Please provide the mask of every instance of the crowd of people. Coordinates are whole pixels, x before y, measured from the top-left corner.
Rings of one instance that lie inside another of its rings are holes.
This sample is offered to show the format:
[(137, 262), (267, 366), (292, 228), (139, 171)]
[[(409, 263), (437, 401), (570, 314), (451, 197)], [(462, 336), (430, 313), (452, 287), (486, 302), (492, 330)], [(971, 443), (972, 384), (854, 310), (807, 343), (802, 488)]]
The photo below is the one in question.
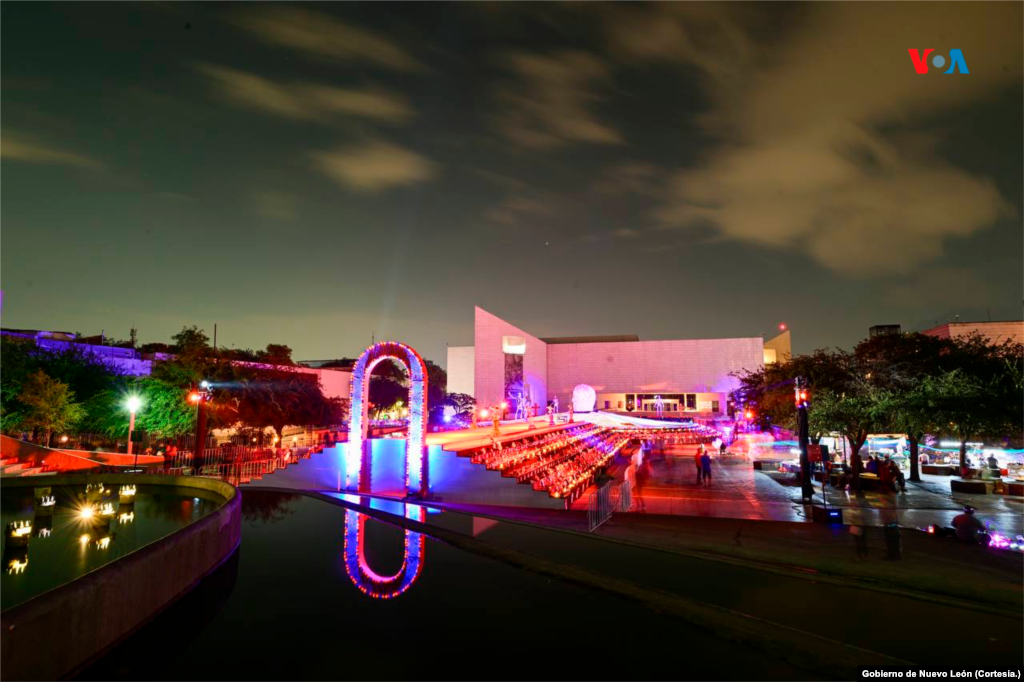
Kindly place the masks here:
[(890, 455), (876, 457), (869, 454), (863, 459), (858, 452), (851, 456), (849, 465), (839, 462), (831, 463), (831, 468), (837, 468), (841, 470), (841, 474), (837, 479), (835, 486), (841, 489), (859, 490), (862, 483), (861, 474), (872, 474), (878, 478), (880, 489), (884, 492), (906, 492), (906, 482), (904, 473), (896, 461), (892, 459)]

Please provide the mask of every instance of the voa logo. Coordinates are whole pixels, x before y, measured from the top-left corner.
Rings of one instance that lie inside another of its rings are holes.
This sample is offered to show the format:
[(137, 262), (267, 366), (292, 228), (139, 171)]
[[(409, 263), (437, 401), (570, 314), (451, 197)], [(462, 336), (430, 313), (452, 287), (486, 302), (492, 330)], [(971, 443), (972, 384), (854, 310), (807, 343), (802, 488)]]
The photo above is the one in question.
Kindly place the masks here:
[[(929, 62), (937, 69), (941, 69), (947, 64), (947, 58), (941, 54), (936, 54), (928, 58), (936, 50), (928, 49), (923, 50), (923, 55), (916, 49), (910, 48), (908, 51), (912, 60), (914, 68), (917, 74), (926, 74), (929, 70)], [(970, 73), (966, 64), (962, 51), (958, 49), (950, 49), (948, 58), (949, 68), (942, 73), (949, 74), (956, 72), (966, 74)]]

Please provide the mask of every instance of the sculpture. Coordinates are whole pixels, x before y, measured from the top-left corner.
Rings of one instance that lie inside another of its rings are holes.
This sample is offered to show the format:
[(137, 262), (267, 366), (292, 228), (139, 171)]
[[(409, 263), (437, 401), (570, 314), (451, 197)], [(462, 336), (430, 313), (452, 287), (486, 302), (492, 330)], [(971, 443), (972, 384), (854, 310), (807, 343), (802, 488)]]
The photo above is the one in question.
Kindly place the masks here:
[(659, 419), (663, 418), (664, 406), (664, 402), (661, 395), (655, 395), (655, 408), (656, 414)]

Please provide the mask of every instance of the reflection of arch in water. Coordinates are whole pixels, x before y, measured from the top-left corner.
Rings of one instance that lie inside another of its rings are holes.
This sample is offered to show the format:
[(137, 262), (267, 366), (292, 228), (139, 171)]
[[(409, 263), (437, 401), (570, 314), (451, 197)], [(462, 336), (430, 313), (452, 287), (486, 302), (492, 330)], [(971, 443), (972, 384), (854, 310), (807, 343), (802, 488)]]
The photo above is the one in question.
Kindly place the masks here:
[[(370, 597), (382, 599), (390, 599), (401, 595), (414, 583), (419, 576), (424, 558), (425, 542), (422, 534), (408, 530), (404, 531), (404, 552), (402, 565), (395, 574), (388, 576), (380, 576), (370, 567), (365, 555), (365, 531), (366, 515), (350, 510), (346, 510), (344, 549), (346, 571), (352, 581), (359, 590)], [(413, 505), (405, 505), (405, 517), (421, 522), (425, 521), (425, 508)]]
[(427, 373), (424, 361), (416, 351), (407, 345), (396, 342), (380, 342), (370, 347), (360, 356), (353, 369), (350, 395), (351, 401), (351, 412), (346, 461), (346, 487), (351, 490), (355, 487), (369, 493), (369, 471), (363, 471), (363, 460), (370, 460), (365, 447), (368, 430), (369, 383), (374, 366), (387, 359), (394, 359), (403, 364), (409, 375), (408, 418), (408, 430), (406, 442), (405, 484), (407, 492), (423, 494), (427, 493), (425, 440), (427, 412)]

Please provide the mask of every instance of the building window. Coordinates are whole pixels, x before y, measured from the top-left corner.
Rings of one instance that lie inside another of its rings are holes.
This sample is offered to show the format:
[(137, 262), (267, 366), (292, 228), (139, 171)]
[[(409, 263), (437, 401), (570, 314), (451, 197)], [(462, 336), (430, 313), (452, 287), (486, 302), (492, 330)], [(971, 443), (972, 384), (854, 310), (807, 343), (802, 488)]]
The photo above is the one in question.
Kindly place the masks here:
[(720, 411), (719, 409), (720, 405), (719, 401), (718, 400), (714, 400), (712, 401), (711, 402), (711, 411), (716, 413)]
[(697, 408), (697, 398), (696, 394), (686, 394), (686, 405), (687, 409), (694, 410)]
[(618, 401), (617, 406), (618, 404), (618, 409), (622, 409), (623, 407), (623, 401)]
[(604, 408), (606, 409), (610, 409), (610, 401), (606, 400), (604, 402)]

